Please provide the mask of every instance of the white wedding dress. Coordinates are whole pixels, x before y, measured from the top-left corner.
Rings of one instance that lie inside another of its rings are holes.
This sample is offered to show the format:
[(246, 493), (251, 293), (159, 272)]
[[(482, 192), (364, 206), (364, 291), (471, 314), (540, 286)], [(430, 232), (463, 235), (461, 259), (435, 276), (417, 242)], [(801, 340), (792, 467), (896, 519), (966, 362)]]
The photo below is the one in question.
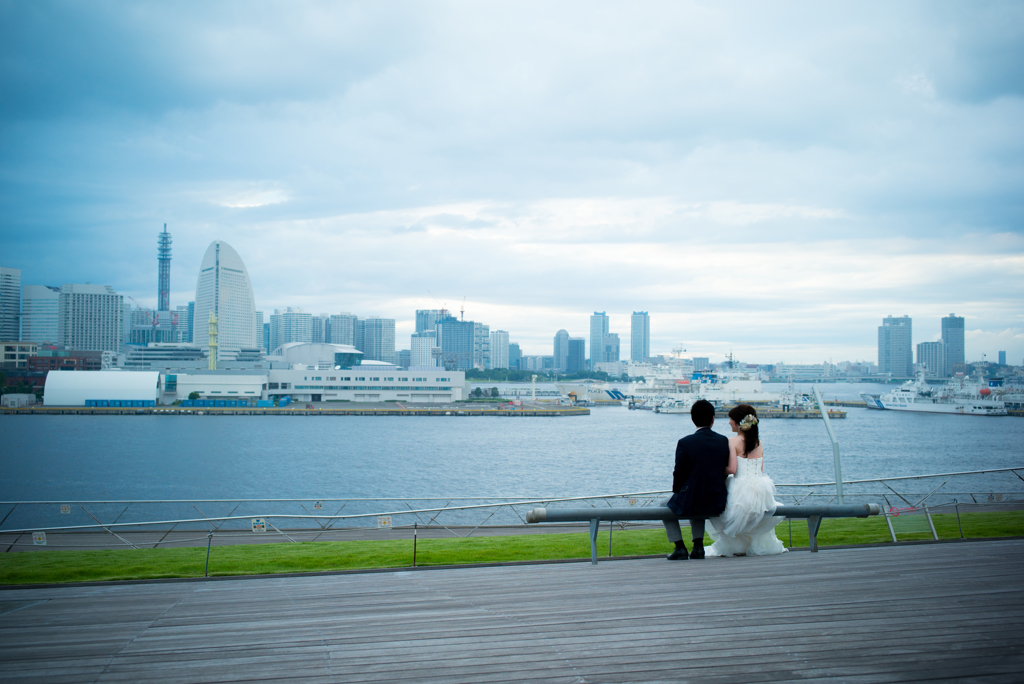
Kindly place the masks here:
[(707, 556), (762, 555), (780, 554), (788, 551), (776, 536), (774, 529), (783, 518), (774, 516), (777, 505), (773, 480), (762, 472), (763, 458), (749, 459), (737, 458), (737, 473), (727, 480), (727, 501), (725, 510), (720, 516), (711, 518), (708, 532), (715, 543), (705, 551)]

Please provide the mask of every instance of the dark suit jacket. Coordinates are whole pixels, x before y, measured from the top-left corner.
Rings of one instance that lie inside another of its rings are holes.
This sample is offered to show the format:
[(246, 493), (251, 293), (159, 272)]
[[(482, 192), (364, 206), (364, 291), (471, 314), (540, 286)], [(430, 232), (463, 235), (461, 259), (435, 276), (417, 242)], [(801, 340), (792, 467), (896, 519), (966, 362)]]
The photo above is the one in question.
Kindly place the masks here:
[(692, 518), (719, 516), (725, 509), (727, 496), (725, 471), (729, 461), (729, 440), (724, 436), (714, 432), (709, 428), (700, 428), (693, 434), (679, 440), (677, 444), (673, 477), (673, 491), (676, 492), (669, 505), (678, 516)]

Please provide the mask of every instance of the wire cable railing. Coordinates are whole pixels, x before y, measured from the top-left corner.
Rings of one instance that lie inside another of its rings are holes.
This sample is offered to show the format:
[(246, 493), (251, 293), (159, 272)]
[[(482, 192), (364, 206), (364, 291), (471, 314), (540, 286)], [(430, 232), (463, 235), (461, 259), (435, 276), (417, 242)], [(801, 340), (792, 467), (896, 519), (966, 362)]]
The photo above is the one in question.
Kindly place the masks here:
[[(204, 499), (0, 501), (0, 542), (7, 551), (27, 545), (46, 545), (52, 548), (135, 548), (208, 542), (214, 534), (221, 543), (237, 543), (275, 538), (293, 541), (381, 538), (403, 530), (434, 531), (450, 536), (464, 537), (476, 534), (494, 534), (502, 528), (526, 528), (526, 514), (531, 508), (659, 506), (670, 493), (666, 490), (590, 496), (562, 497), (525, 496), (513, 497), (462, 496), (328, 498)], [(843, 481), (845, 503), (873, 503), (900, 510), (949, 506), (1024, 507), (1024, 468), (995, 469)], [(784, 504), (834, 503), (837, 497), (835, 482), (776, 484), (776, 500)]]

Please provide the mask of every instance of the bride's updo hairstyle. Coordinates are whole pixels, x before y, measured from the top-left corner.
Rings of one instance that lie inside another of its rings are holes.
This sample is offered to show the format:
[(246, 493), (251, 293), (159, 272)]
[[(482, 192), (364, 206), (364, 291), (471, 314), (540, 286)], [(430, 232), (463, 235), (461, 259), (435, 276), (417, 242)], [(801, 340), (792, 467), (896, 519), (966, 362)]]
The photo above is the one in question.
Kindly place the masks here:
[(744, 456), (750, 453), (759, 445), (758, 420), (756, 410), (752, 406), (745, 404), (740, 404), (731, 409), (727, 415), (740, 427), (740, 433), (744, 439)]

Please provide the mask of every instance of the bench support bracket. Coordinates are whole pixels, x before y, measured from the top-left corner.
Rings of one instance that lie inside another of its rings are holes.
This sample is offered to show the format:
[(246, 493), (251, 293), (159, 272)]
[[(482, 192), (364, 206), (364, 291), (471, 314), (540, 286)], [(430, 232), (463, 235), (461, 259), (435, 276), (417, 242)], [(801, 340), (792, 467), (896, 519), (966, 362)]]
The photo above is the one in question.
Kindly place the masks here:
[(811, 515), (808, 519), (808, 527), (810, 551), (813, 552), (818, 552), (817, 536), (822, 519), (822, 517), (818, 515)]

